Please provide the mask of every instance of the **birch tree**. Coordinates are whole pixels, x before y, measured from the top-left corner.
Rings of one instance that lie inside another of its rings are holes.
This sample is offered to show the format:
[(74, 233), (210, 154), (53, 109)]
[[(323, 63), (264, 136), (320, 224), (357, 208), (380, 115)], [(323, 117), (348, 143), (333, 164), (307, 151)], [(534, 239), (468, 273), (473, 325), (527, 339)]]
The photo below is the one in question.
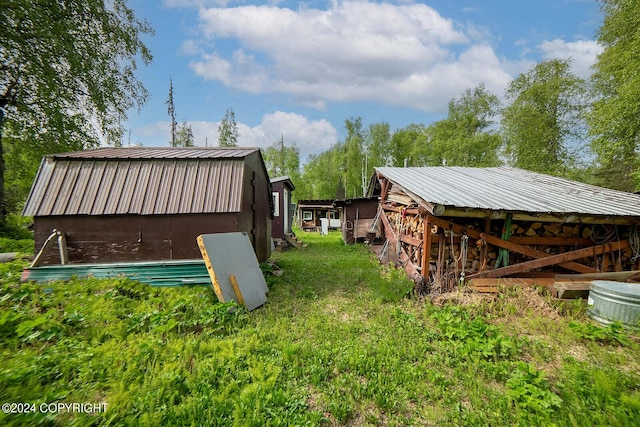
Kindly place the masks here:
[(101, 143), (116, 145), (120, 142), (123, 132), (121, 123), (126, 119), (128, 110), (142, 106), (149, 95), (135, 75), (139, 60), (146, 64), (152, 60), (152, 55), (142, 41), (142, 36), (154, 33), (149, 23), (137, 19), (125, 0), (30, 0), (4, 0), (0, 9), (0, 225), (4, 223), (6, 213), (4, 152), (12, 147), (3, 147), (4, 143), (22, 147), (38, 162), (42, 154), (74, 150), (97, 146)]

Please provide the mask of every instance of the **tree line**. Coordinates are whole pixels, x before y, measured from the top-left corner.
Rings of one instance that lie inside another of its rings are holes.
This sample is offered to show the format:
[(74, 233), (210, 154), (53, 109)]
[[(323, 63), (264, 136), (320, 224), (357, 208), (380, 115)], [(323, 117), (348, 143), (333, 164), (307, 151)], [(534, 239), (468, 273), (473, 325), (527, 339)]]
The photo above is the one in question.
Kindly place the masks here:
[[(640, 190), (640, 55), (640, 3), (635, 0), (600, 0), (604, 19), (596, 38), (604, 49), (598, 57), (589, 80), (580, 79), (571, 72), (569, 60), (552, 59), (538, 64), (514, 79), (504, 92), (504, 105), (480, 83), (449, 102), (447, 118), (428, 125), (414, 124), (401, 129), (391, 129), (388, 123), (365, 124), (360, 116), (345, 119), (345, 138), (326, 151), (309, 157), (302, 166), (298, 147), (286, 144), (284, 135), (263, 152), (271, 177), (289, 175), (294, 181), (298, 199), (362, 197), (375, 166), (431, 165), (492, 166), (506, 165), (566, 177), (626, 191)], [(86, 149), (106, 144), (121, 145), (128, 110), (144, 106), (149, 93), (135, 76), (139, 62), (147, 64), (154, 59), (141, 38), (154, 32), (149, 22), (138, 20), (125, 0), (47, 0), (39, 1), (5, 0), (0, 9), (0, 232), (6, 224), (6, 214), (20, 212), (43, 154)], [(168, 112), (171, 118), (171, 145), (193, 145), (193, 134), (188, 123), (176, 124), (173, 102), (173, 88), (171, 80)], [(219, 145), (236, 146), (238, 135), (232, 108), (228, 110), (219, 127)]]
[[(299, 158), (292, 159), (299, 152), (295, 146), (288, 147), (281, 141), (268, 149), (265, 158), (271, 175), (288, 175), (295, 179), (297, 199), (324, 199), (361, 197), (365, 195), (368, 182), (376, 166), (457, 166), (480, 167), (511, 166), (626, 191), (640, 189), (637, 149), (617, 150), (599, 136), (595, 126), (600, 118), (596, 115), (591, 84), (575, 76), (570, 70), (570, 60), (553, 59), (539, 63), (513, 80), (506, 89), (504, 105), (481, 84), (449, 102), (447, 117), (428, 126), (416, 124), (392, 131), (388, 123), (374, 123), (364, 127), (361, 117), (345, 119), (346, 138), (323, 153), (312, 155), (301, 168)], [(278, 154), (283, 149), (289, 153), (286, 157)]]

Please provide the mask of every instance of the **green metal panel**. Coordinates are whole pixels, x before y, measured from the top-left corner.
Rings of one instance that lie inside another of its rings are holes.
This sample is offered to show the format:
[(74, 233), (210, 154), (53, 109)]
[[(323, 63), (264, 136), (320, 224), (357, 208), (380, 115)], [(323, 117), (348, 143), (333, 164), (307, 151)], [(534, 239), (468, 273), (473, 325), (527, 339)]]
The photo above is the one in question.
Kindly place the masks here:
[(192, 260), (153, 261), (140, 262), (118, 263), (72, 264), (26, 268), (22, 275), (22, 281), (32, 281), (43, 283), (59, 280), (65, 281), (75, 277), (115, 278), (124, 276), (154, 286), (211, 285), (211, 281), (203, 259), (194, 259)]

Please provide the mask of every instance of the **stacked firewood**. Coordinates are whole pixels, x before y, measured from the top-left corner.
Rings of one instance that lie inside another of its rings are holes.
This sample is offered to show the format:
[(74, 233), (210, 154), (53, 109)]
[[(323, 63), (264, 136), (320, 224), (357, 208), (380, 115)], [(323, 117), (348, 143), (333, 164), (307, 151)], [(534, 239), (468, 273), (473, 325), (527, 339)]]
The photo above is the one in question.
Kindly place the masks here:
[[(612, 226), (553, 222), (530, 222), (520, 221), (512, 223), (509, 239), (515, 243), (528, 246), (551, 255), (559, 254), (585, 247), (629, 239), (628, 227), (619, 230)], [(388, 212), (385, 213), (397, 236), (401, 237), (403, 247), (413, 263), (418, 267), (421, 263), (423, 234), (424, 230), (424, 220), (422, 216), (405, 212)], [(444, 245), (444, 262), (461, 270), (462, 254), (461, 236), (432, 226), (432, 244), (430, 250), (430, 270), (434, 272), (437, 268), (439, 246)], [(494, 269), (499, 255), (500, 248), (471, 238), (466, 246), (466, 262), (464, 267), (466, 271), (473, 272), (482, 269)], [(577, 260), (575, 261), (595, 268), (601, 271), (610, 271), (622, 269), (634, 269), (638, 263), (632, 262), (633, 254), (632, 248), (613, 253)], [(463, 218), (454, 218), (452, 221), (469, 229), (480, 231), (484, 230), (484, 220), (467, 219), (467, 223), (462, 222)], [(502, 236), (505, 220), (492, 220), (489, 234), (498, 237)], [(509, 255), (509, 265), (515, 264), (532, 259), (511, 251)], [(444, 239), (438, 238), (444, 232)]]

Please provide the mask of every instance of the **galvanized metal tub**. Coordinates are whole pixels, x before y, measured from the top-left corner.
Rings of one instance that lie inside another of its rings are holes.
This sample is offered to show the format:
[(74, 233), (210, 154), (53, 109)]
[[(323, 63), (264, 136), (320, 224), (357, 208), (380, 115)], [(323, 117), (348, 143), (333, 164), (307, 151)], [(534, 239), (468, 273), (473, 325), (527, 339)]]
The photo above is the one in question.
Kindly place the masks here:
[(640, 328), (640, 284), (619, 282), (602, 280), (595, 280), (591, 282), (588, 304), (589, 305), (588, 314), (589, 316), (600, 323), (607, 324), (618, 322), (628, 327), (636, 329)]

